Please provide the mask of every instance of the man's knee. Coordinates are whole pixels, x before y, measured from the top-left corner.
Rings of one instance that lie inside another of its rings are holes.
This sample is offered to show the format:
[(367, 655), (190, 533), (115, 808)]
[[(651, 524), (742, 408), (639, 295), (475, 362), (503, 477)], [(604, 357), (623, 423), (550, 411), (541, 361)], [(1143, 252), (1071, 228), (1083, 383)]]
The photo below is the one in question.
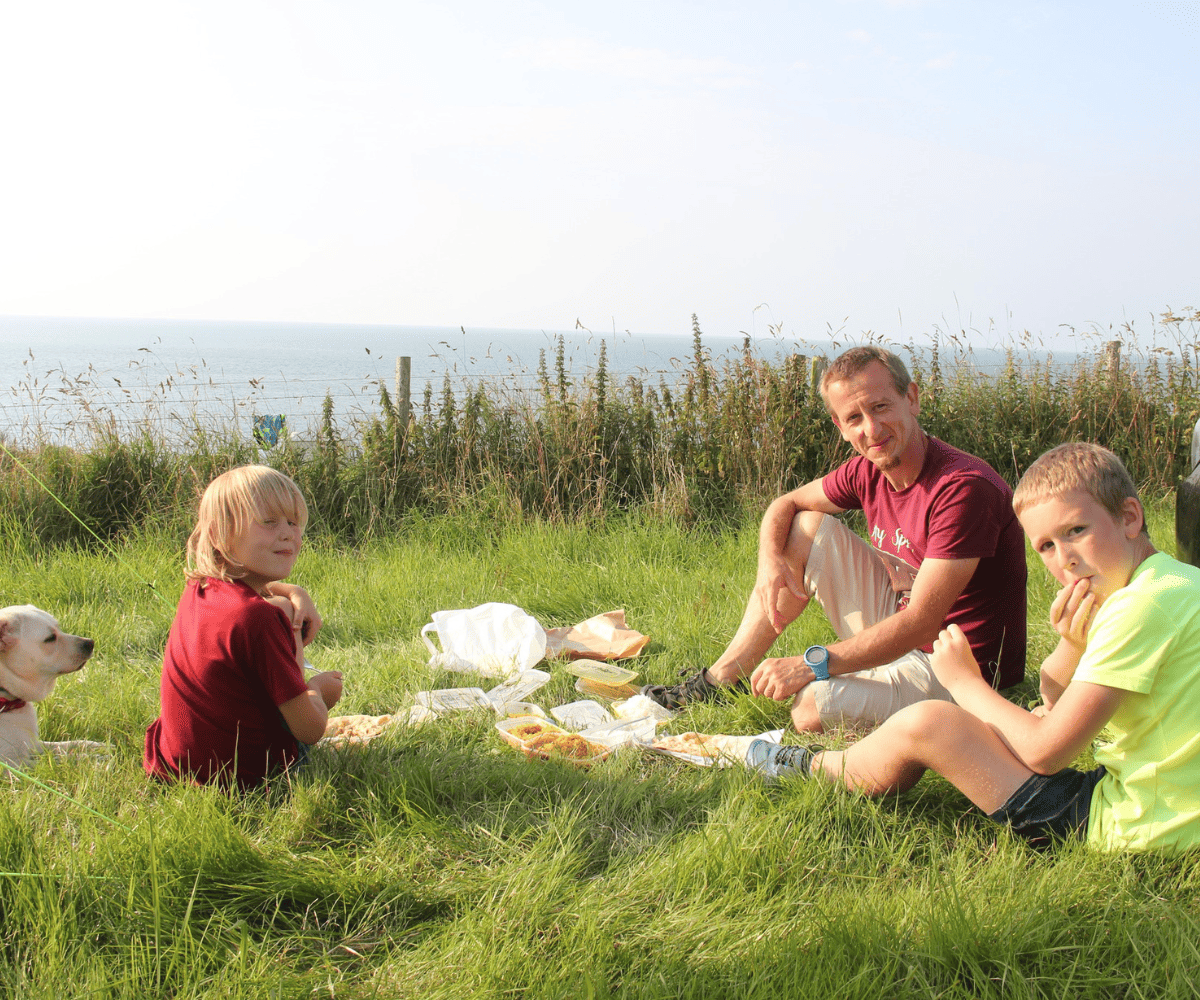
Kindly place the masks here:
[(802, 570), (807, 564), (812, 546), (825, 515), (818, 511), (805, 510), (797, 513), (793, 519), (785, 549), (785, 553), (791, 562)]
[(794, 728), (798, 732), (804, 733), (808, 732), (817, 733), (824, 730), (816, 703), (815, 693), (811, 683), (799, 693), (794, 700), (791, 712), (791, 716)]

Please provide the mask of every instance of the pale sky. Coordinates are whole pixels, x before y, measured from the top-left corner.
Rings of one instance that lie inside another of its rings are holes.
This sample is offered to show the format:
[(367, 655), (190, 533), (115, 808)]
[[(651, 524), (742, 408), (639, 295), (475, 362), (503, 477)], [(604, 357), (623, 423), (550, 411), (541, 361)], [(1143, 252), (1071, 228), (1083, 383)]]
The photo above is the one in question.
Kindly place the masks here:
[(1200, 304), (1200, 2), (1031, 2), (1027, 0), (738, 0), (734, 2), (299, 0), (6, 0), (0, 15), (0, 181), (0, 314), (298, 321), (547, 329), (687, 333), (694, 312), (707, 333), (820, 337), (832, 328), (904, 338), (965, 328), (985, 347), (1027, 330), (1049, 343), (1063, 327), (1150, 327), (1152, 314)]

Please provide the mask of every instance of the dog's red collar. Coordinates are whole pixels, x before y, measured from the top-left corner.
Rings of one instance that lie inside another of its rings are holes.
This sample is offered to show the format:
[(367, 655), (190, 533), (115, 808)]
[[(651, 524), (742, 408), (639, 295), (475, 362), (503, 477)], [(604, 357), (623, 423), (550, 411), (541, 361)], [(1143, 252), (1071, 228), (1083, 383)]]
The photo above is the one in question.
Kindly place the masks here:
[(25, 706), (26, 700), (0, 696), (0, 714), (5, 712), (14, 711)]

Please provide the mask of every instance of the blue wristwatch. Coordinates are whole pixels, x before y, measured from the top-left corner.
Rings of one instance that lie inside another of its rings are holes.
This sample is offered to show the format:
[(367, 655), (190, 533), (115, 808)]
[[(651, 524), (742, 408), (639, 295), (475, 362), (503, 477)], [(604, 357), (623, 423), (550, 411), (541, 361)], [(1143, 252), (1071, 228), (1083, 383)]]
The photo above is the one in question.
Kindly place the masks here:
[(830, 676), (828, 665), (829, 657), (828, 650), (823, 645), (812, 645), (806, 649), (804, 656), (805, 664), (811, 668), (816, 680), (828, 680)]

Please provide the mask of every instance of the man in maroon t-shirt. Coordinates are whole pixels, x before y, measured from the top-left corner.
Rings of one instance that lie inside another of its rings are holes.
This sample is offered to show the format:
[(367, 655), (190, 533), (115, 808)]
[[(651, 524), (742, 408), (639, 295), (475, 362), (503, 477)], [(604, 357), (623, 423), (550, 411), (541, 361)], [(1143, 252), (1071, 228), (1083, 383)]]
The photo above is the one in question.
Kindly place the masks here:
[[(736, 635), (714, 665), (678, 685), (643, 687), (643, 693), (669, 708), (718, 696), (726, 685), (748, 683), (753, 694), (792, 702), (792, 721), (798, 731), (816, 731), (841, 722), (877, 723), (909, 704), (929, 698), (951, 700), (928, 664), (933, 641), (949, 622), (960, 624), (989, 683), (1004, 689), (1023, 679), (1026, 641), (1026, 565), (1023, 533), (1011, 507), (1012, 491), (987, 463), (927, 435), (919, 425), (919, 393), (901, 359), (882, 348), (871, 346), (851, 349), (837, 358), (821, 379), (821, 392), (834, 424), (859, 455), (829, 474), (780, 497), (768, 507), (760, 531), (757, 580)], [(827, 647), (813, 646), (802, 656), (763, 659), (778, 636), (816, 596), (839, 638)], [(865, 511), (870, 545), (831, 516), (855, 507)]]

